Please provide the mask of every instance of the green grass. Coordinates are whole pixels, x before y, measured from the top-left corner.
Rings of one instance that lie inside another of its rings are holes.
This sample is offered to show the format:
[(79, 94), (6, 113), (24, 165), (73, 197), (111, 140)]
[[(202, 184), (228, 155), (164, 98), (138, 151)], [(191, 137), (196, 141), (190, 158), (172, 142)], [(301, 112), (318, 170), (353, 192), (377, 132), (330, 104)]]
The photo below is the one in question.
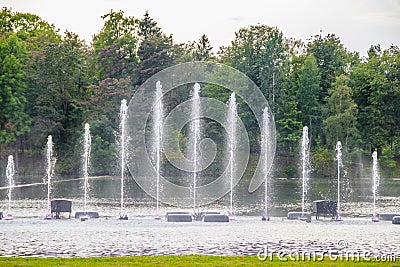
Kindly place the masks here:
[(192, 266), (207, 266), (211, 267), (218, 266), (344, 266), (396, 266), (400, 267), (400, 258), (395, 262), (384, 262), (362, 261), (358, 262), (350, 260), (348, 261), (342, 260), (332, 261), (327, 257), (320, 261), (290, 261), (282, 262), (277, 259), (261, 261), (255, 256), (246, 256), (242, 257), (236, 256), (209, 256), (187, 255), (185, 256), (141, 256), (119, 257), (84, 258), (35, 258), (13, 257), (0, 257), (0, 266), (161, 266), (159, 267), (168, 266), (181, 267)]

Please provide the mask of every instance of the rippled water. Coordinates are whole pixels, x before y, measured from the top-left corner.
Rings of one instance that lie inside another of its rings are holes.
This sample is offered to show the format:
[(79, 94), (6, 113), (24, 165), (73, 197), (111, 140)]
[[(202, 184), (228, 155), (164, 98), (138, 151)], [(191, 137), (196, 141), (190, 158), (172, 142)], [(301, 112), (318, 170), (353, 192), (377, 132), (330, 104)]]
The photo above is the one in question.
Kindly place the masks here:
[[(351, 251), (369, 252), (373, 255), (393, 255), (400, 256), (400, 235), (399, 226), (387, 222), (373, 223), (369, 220), (349, 219), (341, 222), (325, 221), (314, 221), (310, 223), (298, 221), (288, 221), (274, 218), (269, 222), (262, 222), (260, 218), (244, 217), (228, 223), (206, 223), (202, 222), (182, 223), (169, 223), (163, 220), (155, 220), (151, 218), (138, 218), (122, 221), (114, 219), (92, 219), (84, 222), (74, 219), (67, 220), (63, 219), (47, 221), (38, 219), (20, 219), (12, 221), (0, 221), (2, 245), (0, 247), (0, 254), (6, 256), (35, 256), (46, 257), (50, 256), (65, 257), (111, 256), (132, 255), (169, 255), (196, 254), (219, 255), (257, 255), (266, 245), (270, 251), (332, 251), (340, 249)], [(346, 242), (344, 248), (340, 242)]]
[[(301, 193), (297, 179), (274, 179), (274, 207), (271, 222), (260, 221), (263, 210), (263, 189), (250, 194), (239, 187), (235, 196), (235, 202), (237, 215), (236, 220), (226, 223), (207, 223), (203, 222), (181, 223), (170, 223), (163, 220), (154, 220), (156, 203), (130, 180), (127, 184), (126, 212), (130, 218), (125, 222), (116, 219), (119, 214), (119, 179), (111, 177), (103, 177), (96, 179), (92, 179), (88, 211), (98, 211), (101, 217), (83, 222), (76, 219), (65, 219), (47, 221), (42, 219), (46, 208), (46, 185), (35, 185), (16, 188), (12, 208), (14, 221), (0, 220), (0, 255), (6, 256), (75, 257), (135, 255), (201, 254), (222, 255), (255, 255), (267, 246), (270, 251), (288, 251), (327, 252), (336, 250), (366, 252), (376, 255), (396, 255), (400, 257), (400, 226), (387, 221), (375, 223), (371, 222), (372, 206), (372, 199), (369, 195), (370, 181), (366, 179), (353, 186), (353, 196), (343, 203), (344, 222), (331, 221), (328, 217), (318, 221), (313, 219), (311, 223), (299, 221), (289, 221), (285, 219), (287, 212), (301, 210)], [(400, 213), (399, 180), (384, 180), (378, 200), (378, 213)], [(73, 202), (73, 213), (83, 209), (83, 199), (80, 179), (54, 183), (54, 198), (70, 198)], [(312, 200), (319, 199), (323, 195), (329, 195), (329, 181), (314, 181), (310, 184), (313, 189)], [(204, 207), (198, 210), (229, 212), (229, 195), (214, 204)], [(168, 211), (175, 211), (180, 209), (164, 205), (160, 206), (161, 215)], [(36, 181), (21, 179), (17, 184), (25, 184)], [(5, 205), (5, 189), (0, 194)], [(346, 246), (339, 246), (337, 242), (345, 242)]]

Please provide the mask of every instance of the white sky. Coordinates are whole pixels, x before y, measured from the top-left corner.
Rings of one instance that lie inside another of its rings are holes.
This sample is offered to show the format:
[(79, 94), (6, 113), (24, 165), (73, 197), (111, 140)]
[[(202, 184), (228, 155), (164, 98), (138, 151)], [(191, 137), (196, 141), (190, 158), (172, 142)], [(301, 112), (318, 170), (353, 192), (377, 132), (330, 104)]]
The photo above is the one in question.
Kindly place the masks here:
[(11, 7), (13, 11), (26, 12), (32, 13), (53, 24), (63, 32), (67, 29), (77, 34), (89, 43), (93, 34), (97, 33), (101, 30), (103, 23), (101, 16), (107, 13), (112, 9), (116, 11), (123, 10), (126, 16), (141, 18), (147, 10), (166, 34), (172, 34), (176, 43), (198, 40), (203, 33), (208, 36), (216, 51), (220, 45), (229, 45), (239, 28), (259, 23), (278, 27), (286, 37), (293, 37), (304, 41), (322, 31), (323, 35), (330, 33), (336, 34), (349, 51), (359, 51), (361, 55), (365, 55), (368, 48), (373, 44), (381, 44), (382, 48), (386, 48), (393, 44), (400, 46), (400, 0), (271, 0), (249, 0), (243, 1), (231, 0), (199, 0), (195, 1), (185, 0), (73, 0), (66, 1), (45, 0), (0, 0), (2, 6)]

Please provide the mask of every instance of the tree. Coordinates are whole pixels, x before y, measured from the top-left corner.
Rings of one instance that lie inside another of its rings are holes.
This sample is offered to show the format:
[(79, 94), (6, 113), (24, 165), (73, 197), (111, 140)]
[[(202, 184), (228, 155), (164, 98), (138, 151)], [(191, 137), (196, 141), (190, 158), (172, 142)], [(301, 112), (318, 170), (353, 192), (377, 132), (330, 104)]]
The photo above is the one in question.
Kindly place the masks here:
[(16, 141), (17, 137), (29, 131), (30, 120), (28, 116), (24, 111), (26, 103), (25, 92), (26, 87), (25, 80), (25, 72), (23, 68), (26, 57), (25, 42), (20, 41), (16, 35), (11, 33), (12, 34), (3, 35), (0, 39), (0, 143), (8, 144)]
[(323, 38), (322, 35), (314, 36), (312, 40), (308, 45), (307, 53), (311, 54), (315, 57), (318, 68), (320, 75), (320, 85), (321, 89), (318, 96), (318, 97), (323, 104), (328, 94), (328, 91), (334, 81), (335, 81), (336, 77), (344, 73), (348, 64), (351, 58), (347, 54), (347, 52), (344, 47), (340, 42), (340, 39), (333, 34), (329, 34)]
[(133, 17), (125, 17), (123, 11), (115, 12), (112, 9), (109, 13), (102, 16), (105, 21), (102, 29), (99, 34), (95, 35), (93, 38), (93, 45), (95, 58), (98, 63), (98, 79), (101, 80), (108, 78), (125, 78), (131, 75), (133, 70), (138, 62), (138, 58), (137, 53), (139, 41), (138, 39), (139, 25), (139, 20)]
[[(0, 66), (5, 72), (8, 68), (9, 73), (2, 76), (4, 88), (1, 90), (5, 94), (11, 95), (5, 91), (8, 86), (17, 101), (4, 100), (9, 104), (17, 104), (20, 111), (13, 109), (12, 113), (2, 116), (15, 117), (13, 120), (18, 120), (22, 122), (18, 124), (12, 123), (7, 125), (18, 131), (17, 136), (20, 136), (19, 141), (24, 138), (23, 147), (29, 147), (29, 142), (24, 134), (28, 132), (31, 120), (32, 108), (34, 104), (34, 96), (37, 91), (36, 84), (33, 78), (36, 74), (37, 66), (34, 62), (36, 58), (40, 57), (44, 48), (51, 43), (58, 42), (61, 38), (56, 32), (55, 26), (44, 21), (39, 17), (35, 15), (27, 13), (13, 12), (5, 7), (0, 10), (0, 37), (9, 44), (2, 47), (5, 63)], [(16, 136), (7, 132), (7, 138), (15, 141)], [(7, 114), (10, 110), (5, 109), (0, 109)], [(31, 133), (32, 139), (37, 139)]]
[(278, 99), (279, 92), (282, 86), (281, 81), (283, 74), (283, 67), (286, 63), (288, 54), (288, 47), (286, 41), (283, 36), (282, 32), (275, 28), (264, 25), (254, 25), (247, 28), (242, 28), (235, 34), (235, 38), (227, 48), (222, 48), (221, 55), (223, 62), (243, 72), (259, 86), (270, 103), (273, 112), (275, 112), (275, 103), (280, 101)]
[[(45, 140), (48, 134), (52, 134), (55, 141), (60, 149), (58, 153), (61, 159), (59, 162), (60, 171), (69, 171), (79, 162), (74, 155), (74, 149), (76, 142), (80, 137), (76, 134), (81, 127), (85, 118), (87, 101), (91, 95), (87, 90), (89, 82), (87, 64), (88, 51), (83, 41), (79, 39), (77, 35), (67, 31), (61, 43), (48, 45), (43, 52), (43, 56), (38, 58), (36, 62), (37, 69), (37, 73), (35, 77), (36, 89), (36, 93), (33, 99), (34, 104), (32, 112), (32, 117), (34, 122), (33, 131), (38, 140)], [(35, 145), (42, 146), (40, 142)]]
[(139, 78), (136, 85), (140, 85), (153, 75), (167, 67), (173, 65), (173, 48), (174, 50), (172, 35), (169, 36), (165, 35), (157, 25), (157, 22), (152, 19), (147, 12), (146, 12), (143, 18), (139, 23), (139, 37), (141, 41), (138, 51), (138, 56), (140, 60), (140, 63), (135, 71)]
[(292, 152), (296, 151), (297, 146), (298, 146), (303, 124), (300, 120), (301, 113), (298, 101), (297, 99), (299, 78), (299, 70), (303, 64), (304, 58), (302, 57), (294, 56), (291, 61), (287, 73), (284, 77), (283, 82), (283, 90), (280, 103), (277, 108), (276, 122), (277, 132), (278, 151), (284, 151), (284, 153)]
[(374, 46), (368, 52), (368, 60), (359, 64), (351, 74), (352, 87), (354, 90), (354, 99), (359, 108), (358, 123), (362, 139), (370, 145), (372, 150), (378, 150), (379, 153), (384, 146), (390, 145), (399, 138), (399, 115), (400, 96), (398, 70), (400, 65), (399, 54), (399, 50), (393, 47), (388, 50), (382, 52), (379, 46)]
[(196, 61), (208, 61), (214, 59), (214, 57), (212, 51), (212, 47), (208, 38), (204, 33), (197, 42), (189, 42), (184, 48), (187, 55), (189, 55), (190, 59)]
[(357, 107), (352, 98), (353, 94), (352, 89), (348, 86), (349, 82), (349, 78), (344, 75), (339, 75), (333, 84), (331, 89), (329, 89), (329, 95), (326, 102), (326, 118), (323, 122), (327, 142), (330, 146), (334, 146), (339, 139), (345, 142), (347, 148), (349, 143), (350, 144), (354, 145), (358, 136), (358, 130), (356, 126), (357, 120)]
[(297, 101), (299, 106), (300, 116), (300, 120), (303, 126), (307, 125), (310, 129), (312, 140), (317, 141), (314, 139), (320, 139), (320, 135), (322, 128), (321, 99), (319, 99), (321, 89), (320, 84), (320, 76), (315, 57), (313, 55), (309, 55), (304, 58), (304, 62), (301, 66), (298, 73), (297, 94)]

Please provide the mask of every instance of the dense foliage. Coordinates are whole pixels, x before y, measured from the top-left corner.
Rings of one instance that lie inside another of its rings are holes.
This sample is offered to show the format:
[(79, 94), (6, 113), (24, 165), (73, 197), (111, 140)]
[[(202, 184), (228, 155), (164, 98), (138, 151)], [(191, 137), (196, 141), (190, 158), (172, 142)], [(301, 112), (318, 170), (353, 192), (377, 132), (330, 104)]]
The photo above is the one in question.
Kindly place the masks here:
[[(138, 87), (152, 75), (165, 68), (179, 63), (196, 60), (220, 62), (231, 66), (246, 74), (259, 86), (271, 105), (276, 121), (278, 144), (278, 157), (290, 159), (277, 164), (279, 175), (294, 175), (293, 167), (296, 163), (296, 158), (302, 126), (309, 125), (312, 144), (314, 167), (319, 174), (324, 175), (320, 168), (329, 168), (329, 162), (333, 161), (333, 149), (336, 142), (340, 139), (349, 153), (356, 150), (372, 151), (377, 150), (386, 168), (398, 169), (400, 160), (400, 49), (394, 45), (383, 51), (378, 44), (370, 47), (367, 57), (360, 57), (358, 53), (348, 51), (334, 34), (313, 36), (307, 43), (285, 37), (279, 29), (260, 24), (239, 29), (231, 43), (214, 54), (207, 35), (202, 35), (198, 41), (176, 44), (171, 35), (166, 35), (146, 11), (142, 19), (126, 16), (123, 11), (111, 11), (103, 16), (104, 24), (100, 32), (94, 35), (91, 44), (87, 44), (72, 32), (59, 33), (55, 26), (35, 15), (16, 12), (3, 7), (0, 13), (0, 155), (3, 159), (8, 153), (41, 155), (48, 134), (53, 134), (58, 157), (57, 168), (58, 173), (77, 173), (83, 124), (88, 121), (92, 126), (93, 142), (93, 172), (99, 174), (112, 173), (116, 156), (115, 133), (118, 128), (118, 111), (120, 101), (124, 98), (129, 99)], [(252, 153), (258, 154), (259, 128), (249, 108), (239, 99), (239, 113), (249, 133)], [(226, 89), (208, 85), (204, 89), (203, 94), (226, 102), (229, 95)], [(171, 106), (187, 97), (187, 87), (178, 89), (167, 96), (166, 104)], [(220, 132), (211, 130), (208, 134), (210, 138), (221, 139)], [(217, 129), (214, 121), (206, 121), (212, 129)]]

